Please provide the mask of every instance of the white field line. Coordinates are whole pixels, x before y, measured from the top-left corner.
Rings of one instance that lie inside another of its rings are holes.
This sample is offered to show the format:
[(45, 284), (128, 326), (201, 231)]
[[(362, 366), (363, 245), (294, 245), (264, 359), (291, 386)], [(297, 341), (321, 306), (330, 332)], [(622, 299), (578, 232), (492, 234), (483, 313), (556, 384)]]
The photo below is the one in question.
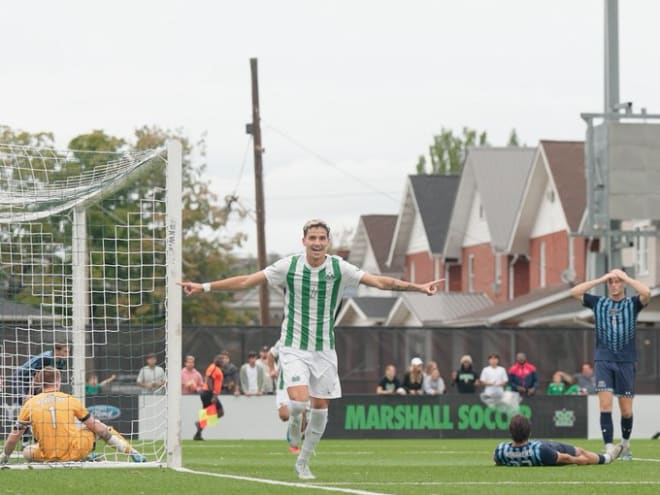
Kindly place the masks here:
[(185, 468), (177, 468), (176, 471), (184, 473), (236, 480), (243, 481), (296, 488), (300, 488), (308, 490), (312, 489), (324, 491), (343, 493), (354, 495), (393, 495), (378, 492), (322, 485), (312, 483), (294, 482), (290, 482), (270, 479), (226, 474), (192, 470)]

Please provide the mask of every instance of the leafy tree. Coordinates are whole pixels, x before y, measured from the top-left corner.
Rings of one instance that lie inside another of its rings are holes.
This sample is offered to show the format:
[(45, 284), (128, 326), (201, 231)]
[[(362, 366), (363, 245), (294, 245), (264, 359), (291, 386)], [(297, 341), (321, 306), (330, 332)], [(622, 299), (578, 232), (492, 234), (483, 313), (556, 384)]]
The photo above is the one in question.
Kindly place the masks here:
[[(219, 198), (211, 189), (210, 182), (203, 178), (205, 170), (206, 144), (204, 135), (194, 145), (180, 132), (145, 126), (136, 130), (134, 149), (139, 150), (153, 148), (164, 145), (168, 139), (178, 139), (183, 144), (183, 267), (184, 277), (189, 280), (215, 280), (232, 274), (235, 261), (229, 253), (233, 247), (238, 246), (245, 240), (245, 234), (237, 234), (227, 239), (220, 237), (231, 210), (218, 205)], [(192, 298), (185, 298), (183, 305), (183, 320), (188, 323), (213, 325), (241, 323), (248, 321), (247, 315), (229, 308), (223, 303), (232, 298), (229, 293), (214, 293), (213, 295), (205, 294)], [(196, 165), (192, 159), (193, 154), (197, 155), (202, 163)]]
[(20, 130), (15, 130), (8, 126), (4, 125), (0, 125), (0, 143), (37, 147), (52, 147), (54, 144), (54, 137), (53, 133), (47, 132), (42, 132), (32, 133)]
[(447, 129), (443, 127), (440, 134), (433, 136), (433, 142), (429, 148), (429, 154), (431, 165), (429, 170), (427, 170), (427, 160), (422, 154), (419, 158), (416, 168), (418, 174), (432, 174), (457, 175), (460, 173), (468, 148), (472, 146), (485, 146), (489, 145), (486, 132), (477, 133), (478, 131), (464, 127), (461, 135), (455, 135), (451, 129)]
[[(144, 225), (128, 220), (140, 217), (142, 200), (162, 194), (165, 179), (160, 159), (135, 174), (124, 185), (87, 206), (92, 318), (110, 317), (131, 318), (133, 322), (151, 323), (163, 319), (164, 309), (161, 304), (163, 294), (140, 292), (139, 280), (146, 277), (164, 277), (165, 261), (156, 258), (162, 250), (153, 248), (154, 239), (164, 236), (165, 220)], [(73, 161), (60, 154), (57, 160), (50, 160), (43, 174), (57, 180), (66, 174), (84, 172), (103, 162), (119, 158), (126, 152), (158, 148), (171, 138), (179, 139), (183, 146), (183, 260), (185, 278), (196, 280), (213, 280), (231, 275), (235, 260), (228, 253), (243, 241), (244, 235), (238, 234), (228, 238), (222, 236), (230, 212), (221, 206), (208, 181), (204, 178), (206, 149), (204, 136), (193, 145), (182, 133), (146, 126), (136, 130), (132, 142), (109, 135), (100, 130), (77, 136), (69, 144)], [(183, 318), (187, 323), (212, 325), (242, 323), (248, 319), (245, 314), (225, 307), (229, 294), (204, 295), (184, 299)], [(42, 220), (42, 231), (52, 239), (52, 244), (34, 247), (44, 253), (57, 250), (58, 244), (66, 246), (66, 258), (70, 261), (71, 214), (67, 212)], [(0, 126), (0, 142), (31, 146), (54, 147), (53, 135), (49, 133), (33, 134)], [(39, 297), (32, 295), (30, 290), (14, 283), (24, 275), (0, 272), (8, 295), (26, 303), (39, 303)], [(49, 254), (51, 260), (48, 277), (62, 287), (61, 277), (70, 277), (70, 265), (60, 258)], [(0, 243), (19, 240), (15, 236), (26, 236), (24, 229), (7, 230), (11, 227), (1, 227)], [(104, 240), (117, 235), (120, 239), (109, 249), (104, 249)], [(150, 231), (161, 229), (157, 236)]]
[(507, 145), (509, 146), (516, 147), (520, 146), (519, 141), (515, 128), (511, 130), (508, 141)]

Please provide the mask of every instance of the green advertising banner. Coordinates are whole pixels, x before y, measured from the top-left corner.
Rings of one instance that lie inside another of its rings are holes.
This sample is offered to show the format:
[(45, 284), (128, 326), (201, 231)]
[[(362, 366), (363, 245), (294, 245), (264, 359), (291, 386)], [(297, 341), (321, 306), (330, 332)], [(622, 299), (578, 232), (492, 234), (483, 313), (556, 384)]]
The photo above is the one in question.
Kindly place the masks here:
[[(324, 437), (331, 438), (501, 438), (508, 436), (509, 417), (516, 411), (484, 405), (477, 396), (454, 395), (440, 396), (399, 396), (349, 395), (331, 402), (328, 425)], [(533, 424), (532, 437), (537, 438), (578, 438), (587, 436), (587, 398), (582, 396), (540, 396), (523, 399), (517, 412), (530, 418)]]

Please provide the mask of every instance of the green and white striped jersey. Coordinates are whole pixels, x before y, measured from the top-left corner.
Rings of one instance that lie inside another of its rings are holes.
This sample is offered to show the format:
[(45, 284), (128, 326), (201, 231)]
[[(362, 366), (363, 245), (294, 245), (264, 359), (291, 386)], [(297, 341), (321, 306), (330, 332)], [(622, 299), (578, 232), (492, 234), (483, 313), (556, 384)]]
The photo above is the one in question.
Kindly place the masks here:
[(334, 323), (337, 309), (346, 288), (357, 287), (364, 272), (357, 267), (348, 263), (338, 256), (327, 255), (324, 265), (314, 268), (308, 265), (304, 254), (298, 254), (281, 259), (265, 269), (264, 273), (270, 285), (283, 287), (285, 289), (284, 312), (280, 342), (282, 346), (311, 351), (334, 350)]

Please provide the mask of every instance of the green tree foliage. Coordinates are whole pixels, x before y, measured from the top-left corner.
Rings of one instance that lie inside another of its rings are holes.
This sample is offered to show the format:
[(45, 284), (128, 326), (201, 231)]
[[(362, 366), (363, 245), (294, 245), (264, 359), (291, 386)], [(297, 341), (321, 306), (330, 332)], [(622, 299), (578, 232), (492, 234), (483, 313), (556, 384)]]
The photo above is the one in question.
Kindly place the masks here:
[(516, 147), (520, 146), (519, 139), (517, 135), (516, 129), (512, 129), (510, 133), (507, 145), (509, 146)]
[[(245, 234), (237, 234), (229, 238), (222, 238), (223, 229), (227, 222), (230, 211), (219, 205), (219, 199), (212, 189), (209, 181), (204, 179), (206, 151), (205, 136), (201, 137), (194, 145), (180, 132), (145, 126), (135, 131), (136, 141), (134, 147), (138, 150), (153, 148), (164, 145), (168, 139), (178, 139), (183, 145), (183, 271), (186, 280), (207, 281), (223, 278), (231, 274), (235, 261), (229, 254), (232, 248), (241, 244), (245, 238)], [(213, 293), (183, 299), (183, 321), (194, 324), (222, 325), (248, 322), (247, 314), (229, 309), (224, 303), (233, 297), (228, 293)], [(198, 159), (193, 161), (193, 155)]]
[(474, 146), (488, 146), (487, 135), (485, 131), (480, 133), (476, 130), (463, 127), (461, 135), (455, 135), (451, 129), (447, 129), (443, 127), (440, 134), (434, 136), (433, 141), (429, 148), (430, 169), (427, 169), (427, 161), (425, 156), (420, 156), (416, 168), (418, 174), (431, 174), (454, 175), (459, 175), (462, 167), (468, 148)]
[[(91, 299), (91, 317), (95, 319), (112, 317), (129, 318), (136, 323), (149, 323), (163, 320), (162, 293), (140, 290), (140, 281), (151, 277), (164, 278), (165, 265), (161, 249), (153, 249), (155, 242), (164, 237), (165, 220), (147, 222), (143, 226), (139, 219), (150, 198), (164, 198), (163, 189), (165, 178), (161, 160), (154, 160), (152, 164), (142, 168), (109, 194), (87, 206), (87, 220)], [(49, 164), (49, 179), (58, 179), (67, 174), (85, 172), (102, 163), (120, 158), (127, 152), (159, 148), (169, 139), (179, 139), (183, 146), (183, 263), (184, 278), (192, 280), (213, 280), (231, 275), (235, 261), (228, 253), (245, 239), (241, 234), (228, 238), (223, 231), (230, 211), (221, 206), (208, 180), (204, 179), (206, 150), (204, 136), (193, 144), (180, 132), (145, 126), (136, 130), (132, 141), (111, 136), (100, 130), (77, 136), (69, 142), (72, 161), (59, 156), (60, 164), (66, 161), (66, 168)], [(215, 293), (184, 299), (183, 319), (186, 323), (216, 325), (242, 323), (249, 318), (242, 312), (229, 309), (225, 303), (232, 294)], [(59, 249), (58, 244), (66, 246), (70, 262), (71, 212), (54, 215), (43, 221), (43, 232), (52, 238), (52, 247), (43, 247), (42, 251)], [(49, 133), (31, 133), (0, 127), (0, 142), (29, 146), (54, 147), (53, 135)], [(4, 282), (8, 292), (22, 302), (38, 303), (39, 299), (23, 287), (17, 287), (10, 275)], [(70, 277), (70, 267), (64, 270), (61, 266), (50, 265), (51, 277)], [(0, 241), (9, 241), (13, 234), (3, 231)], [(104, 243), (118, 235), (120, 240), (107, 247)]]

